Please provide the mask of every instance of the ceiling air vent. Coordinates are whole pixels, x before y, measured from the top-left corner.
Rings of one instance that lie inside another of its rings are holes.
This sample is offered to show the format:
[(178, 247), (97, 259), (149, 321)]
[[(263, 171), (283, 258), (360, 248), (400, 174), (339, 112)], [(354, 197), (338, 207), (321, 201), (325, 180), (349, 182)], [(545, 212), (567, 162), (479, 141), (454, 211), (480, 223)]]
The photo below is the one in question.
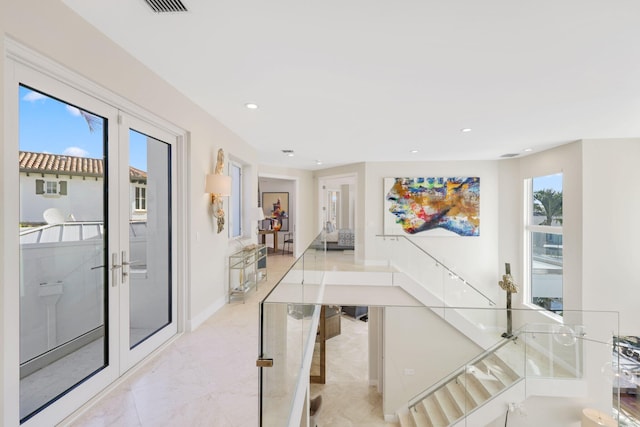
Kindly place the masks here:
[(153, 11), (157, 13), (176, 12), (186, 12), (188, 11), (185, 5), (179, 0), (145, 0), (147, 4), (151, 7)]
[(499, 157), (503, 158), (510, 158), (515, 157), (519, 155), (518, 153), (506, 153), (508, 154), (504, 154)]

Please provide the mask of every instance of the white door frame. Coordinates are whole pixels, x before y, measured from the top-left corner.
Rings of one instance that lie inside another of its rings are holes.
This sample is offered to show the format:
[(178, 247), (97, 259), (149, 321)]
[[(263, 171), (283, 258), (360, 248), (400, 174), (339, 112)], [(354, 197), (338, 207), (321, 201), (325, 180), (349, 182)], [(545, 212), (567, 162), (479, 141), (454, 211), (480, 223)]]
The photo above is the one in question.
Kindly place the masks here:
[[(17, 158), (19, 148), (18, 121), (18, 78), (26, 74), (32, 75), (34, 79), (48, 79), (47, 90), (57, 87), (52, 95), (62, 96), (66, 93), (80, 92), (99, 103), (142, 119), (175, 136), (176, 141), (175, 162), (175, 208), (173, 215), (176, 222), (173, 250), (177, 252), (176, 259), (177, 302), (175, 316), (176, 328), (178, 332), (184, 331), (188, 294), (188, 244), (187, 239), (189, 228), (187, 208), (190, 201), (188, 172), (189, 137), (188, 133), (72, 71), (5, 36), (5, 74), (3, 95), (5, 108), (4, 143), (2, 148), (0, 181), (2, 209), (0, 213), (0, 267), (2, 282), (0, 293), (0, 308), (2, 312), (0, 323), (0, 337), (3, 343), (0, 358), (2, 369), (2, 387), (0, 407), (0, 424), (9, 427), (20, 426), (19, 405), (19, 328), (19, 286), (5, 286), (18, 283), (20, 279), (18, 242), (19, 204), (19, 186), (15, 184), (19, 173)], [(123, 372), (119, 362), (118, 345), (109, 345), (109, 366), (65, 395), (22, 425), (27, 426), (48, 426), (59, 422), (115, 381)], [(117, 292), (109, 292), (109, 310), (118, 310)], [(110, 135), (117, 135), (118, 120), (109, 120)], [(110, 316), (116, 316), (120, 314), (110, 312)]]

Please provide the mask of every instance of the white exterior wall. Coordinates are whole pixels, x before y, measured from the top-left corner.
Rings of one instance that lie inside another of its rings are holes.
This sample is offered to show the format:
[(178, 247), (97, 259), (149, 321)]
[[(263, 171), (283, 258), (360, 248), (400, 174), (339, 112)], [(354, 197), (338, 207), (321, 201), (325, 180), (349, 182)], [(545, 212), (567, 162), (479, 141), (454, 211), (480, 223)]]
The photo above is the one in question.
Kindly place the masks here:
[[(20, 173), (20, 221), (44, 223), (43, 212), (49, 208), (58, 208), (67, 220), (72, 214), (76, 221), (102, 221), (104, 216), (103, 207), (103, 178), (73, 176), (48, 174), (30, 173), (28, 177), (26, 173)], [(58, 182), (67, 181), (67, 195), (36, 194), (36, 182), (39, 179)]]

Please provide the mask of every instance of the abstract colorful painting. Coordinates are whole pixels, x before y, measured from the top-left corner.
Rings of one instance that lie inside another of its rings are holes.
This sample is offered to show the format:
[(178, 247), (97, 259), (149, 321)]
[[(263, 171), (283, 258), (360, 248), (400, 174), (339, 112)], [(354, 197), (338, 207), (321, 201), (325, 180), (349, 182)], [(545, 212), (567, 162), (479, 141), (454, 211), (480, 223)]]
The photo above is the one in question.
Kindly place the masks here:
[(384, 178), (385, 197), (384, 234), (397, 234), (401, 230), (408, 234), (414, 234), (429, 231), (429, 234), (444, 235), (479, 236), (480, 177), (417, 177), (413, 178)]

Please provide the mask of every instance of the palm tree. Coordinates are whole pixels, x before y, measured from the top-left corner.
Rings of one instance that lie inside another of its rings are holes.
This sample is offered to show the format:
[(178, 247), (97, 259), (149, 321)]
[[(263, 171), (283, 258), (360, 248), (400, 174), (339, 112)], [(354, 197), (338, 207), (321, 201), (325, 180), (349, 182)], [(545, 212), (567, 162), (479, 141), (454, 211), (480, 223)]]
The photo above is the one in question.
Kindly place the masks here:
[(540, 215), (546, 218), (540, 225), (551, 225), (554, 220), (562, 224), (562, 191), (557, 191), (550, 189), (542, 189), (534, 192), (534, 203), (533, 207), (534, 211), (534, 215)]

